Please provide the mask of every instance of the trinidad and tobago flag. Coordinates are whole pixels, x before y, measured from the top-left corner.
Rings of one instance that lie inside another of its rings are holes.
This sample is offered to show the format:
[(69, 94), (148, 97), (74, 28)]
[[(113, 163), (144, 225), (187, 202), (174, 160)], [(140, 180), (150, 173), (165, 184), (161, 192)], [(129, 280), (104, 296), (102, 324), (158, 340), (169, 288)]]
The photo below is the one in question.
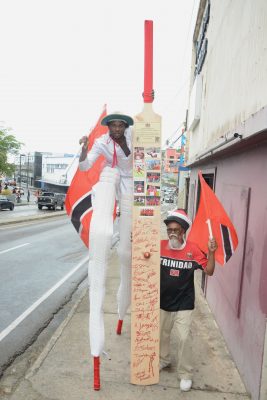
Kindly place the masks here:
[(218, 248), (215, 253), (215, 259), (219, 264), (224, 265), (230, 258), (233, 254), (238, 244), (238, 238), (234, 226), (222, 205), (216, 196), (213, 191), (205, 181), (200, 171), (198, 173), (200, 181), (201, 189), (199, 207), (189, 235), (189, 240), (196, 243), (200, 248), (203, 251), (207, 254), (208, 250), (208, 246), (207, 246), (209, 237), (212, 236), (217, 240)]
[[(87, 171), (80, 171), (78, 167), (67, 192), (65, 204), (67, 213), (70, 217), (73, 225), (76, 230), (87, 247), (89, 247), (89, 232), (92, 215), (92, 204), (91, 200), (92, 188), (99, 180), (99, 178), (103, 165), (104, 157), (100, 156), (94, 164), (94, 166)], [(90, 133), (88, 137), (89, 141), (88, 146), (88, 152), (92, 148), (94, 141), (108, 131), (107, 127), (101, 125), (101, 121), (107, 114), (106, 105), (94, 128)]]

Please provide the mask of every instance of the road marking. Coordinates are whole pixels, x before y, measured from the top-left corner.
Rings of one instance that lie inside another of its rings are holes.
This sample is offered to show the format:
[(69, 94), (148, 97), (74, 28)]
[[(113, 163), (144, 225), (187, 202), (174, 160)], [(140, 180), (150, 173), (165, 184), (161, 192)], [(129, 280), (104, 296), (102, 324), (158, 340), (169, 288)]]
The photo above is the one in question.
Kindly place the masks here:
[(0, 250), (0, 254), (3, 254), (16, 249), (29, 245), (30, 245), (30, 243), (27, 243), (13, 247), (12, 248), (1, 251)]
[(85, 257), (81, 262), (59, 281), (50, 289), (34, 303), (17, 318), (6, 328), (1, 332), (0, 333), (0, 342), (10, 333), (29, 315), (44, 301), (56, 290), (71, 276), (89, 260), (89, 256)]

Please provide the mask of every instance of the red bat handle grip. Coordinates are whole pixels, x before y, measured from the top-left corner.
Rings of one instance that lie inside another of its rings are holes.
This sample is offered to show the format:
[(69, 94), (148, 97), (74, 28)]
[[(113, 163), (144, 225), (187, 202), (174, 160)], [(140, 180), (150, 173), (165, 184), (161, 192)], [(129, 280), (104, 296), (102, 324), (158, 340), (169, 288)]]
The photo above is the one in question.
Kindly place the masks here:
[(153, 87), (153, 21), (149, 20), (145, 20), (145, 40), (144, 63), (144, 94), (143, 92), (144, 103), (152, 103), (154, 99), (154, 96), (152, 95)]
[(100, 390), (100, 359), (99, 357), (95, 357), (93, 358), (94, 362), (94, 390)]

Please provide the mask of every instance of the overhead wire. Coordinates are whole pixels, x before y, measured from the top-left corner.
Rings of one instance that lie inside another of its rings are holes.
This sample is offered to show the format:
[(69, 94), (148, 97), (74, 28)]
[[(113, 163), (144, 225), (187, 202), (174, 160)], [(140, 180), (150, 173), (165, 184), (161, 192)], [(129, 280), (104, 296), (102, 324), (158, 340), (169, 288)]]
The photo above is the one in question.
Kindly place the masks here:
[[(186, 39), (184, 47), (182, 61), (184, 58), (186, 53), (187, 47), (187, 43), (189, 38), (189, 34), (191, 30), (191, 27), (193, 15), (195, 7), (196, 0), (194, 0), (191, 12), (190, 20), (187, 33)], [(190, 72), (187, 77), (186, 77), (181, 85), (175, 94), (172, 98), (172, 99), (164, 110), (163, 113), (169, 108), (170, 104), (173, 104), (174, 101), (177, 97), (182, 91), (182, 90), (187, 83), (190, 78)], [(174, 136), (184, 123), (184, 120), (166, 140), (165, 142), (166, 144), (168, 140), (171, 140), (172, 136)], [(184, 75), (183, 73), (182, 76)]]

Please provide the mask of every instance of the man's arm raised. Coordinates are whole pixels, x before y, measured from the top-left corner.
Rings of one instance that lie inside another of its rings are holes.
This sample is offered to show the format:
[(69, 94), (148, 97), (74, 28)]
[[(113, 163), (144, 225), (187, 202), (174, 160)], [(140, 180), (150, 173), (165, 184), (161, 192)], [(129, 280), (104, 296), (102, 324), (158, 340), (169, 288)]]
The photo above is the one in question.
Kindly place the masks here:
[(215, 266), (215, 251), (217, 250), (218, 246), (216, 240), (213, 238), (209, 240), (208, 245), (208, 262), (206, 267), (204, 270), (207, 275), (212, 276), (214, 272)]
[(88, 150), (88, 138), (87, 136), (83, 136), (79, 141), (79, 144), (82, 145), (82, 149), (80, 154), (79, 161), (80, 162), (84, 161), (86, 159)]

